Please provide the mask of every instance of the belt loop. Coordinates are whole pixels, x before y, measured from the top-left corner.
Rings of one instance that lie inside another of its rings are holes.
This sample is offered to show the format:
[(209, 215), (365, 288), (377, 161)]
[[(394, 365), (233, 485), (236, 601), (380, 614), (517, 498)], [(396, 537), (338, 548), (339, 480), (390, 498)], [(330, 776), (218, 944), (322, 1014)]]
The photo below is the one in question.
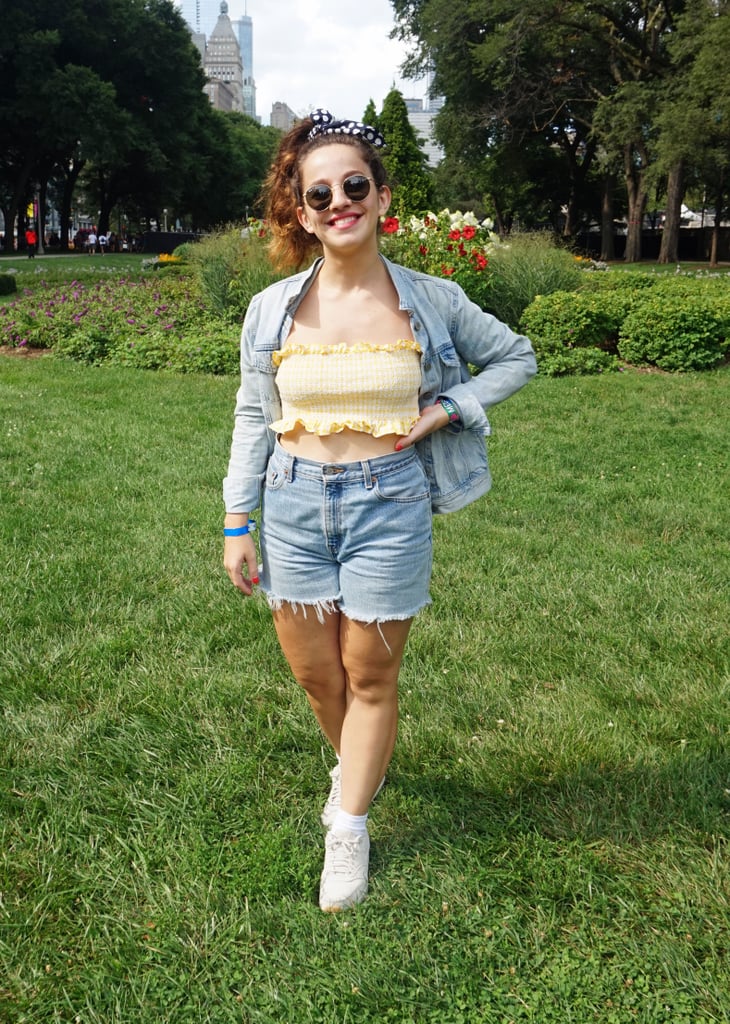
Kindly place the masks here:
[(286, 462), (284, 472), (286, 478), (293, 482), (295, 470), (296, 457), (290, 453), (283, 449), (281, 450), (285, 453)]
[(370, 467), (369, 461), (363, 460), (361, 463), (362, 470), (366, 489), (372, 489), (374, 480)]

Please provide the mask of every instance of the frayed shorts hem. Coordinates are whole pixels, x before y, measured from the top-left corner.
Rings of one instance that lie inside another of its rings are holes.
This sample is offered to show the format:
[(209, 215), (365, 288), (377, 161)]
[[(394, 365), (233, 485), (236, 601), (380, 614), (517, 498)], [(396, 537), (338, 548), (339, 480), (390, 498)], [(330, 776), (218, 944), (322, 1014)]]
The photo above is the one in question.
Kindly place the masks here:
[(300, 599), (292, 600), (265, 591), (265, 595), (271, 611), (279, 611), (286, 605), (290, 606), (293, 613), (297, 614), (300, 610), (306, 620), (308, 611), (313, 611), (320, 623), (324, 623), (324, 615), (329, 614), (340, 613), (350, 620), (368, 625), (385, 623), (391, 621), (403, 621), (413, 618), (420, 611), (432, 603), (430, 597), (426, 601), (421, 603), (412, 611), (392, 613), (384, 615), (358, 614), (340, 606), (340, 597), (304, 601)]

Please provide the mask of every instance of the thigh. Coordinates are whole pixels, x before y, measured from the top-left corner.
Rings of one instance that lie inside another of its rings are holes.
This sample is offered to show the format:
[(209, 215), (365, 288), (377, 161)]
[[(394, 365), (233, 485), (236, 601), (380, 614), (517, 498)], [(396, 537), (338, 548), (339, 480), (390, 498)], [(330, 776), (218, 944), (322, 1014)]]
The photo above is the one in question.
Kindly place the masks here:
[(297, 681), (303, 685), (312, 680), (323, 682), (329, 679), (334, 686), (344, 686), (344, 674), (340, 646), (340, 612), (324, 612), (319, 615), (311, 608), (284, 603), (272, 613), (275, 627), (282, 650)]
[(413, 619), (366, 623), (350, 619), (342, 614), (340, 624), (340, 639), (339, 644), (344, 671), (351, 691), (366, 690), (380, 686), (395, 687), (411, 625)]

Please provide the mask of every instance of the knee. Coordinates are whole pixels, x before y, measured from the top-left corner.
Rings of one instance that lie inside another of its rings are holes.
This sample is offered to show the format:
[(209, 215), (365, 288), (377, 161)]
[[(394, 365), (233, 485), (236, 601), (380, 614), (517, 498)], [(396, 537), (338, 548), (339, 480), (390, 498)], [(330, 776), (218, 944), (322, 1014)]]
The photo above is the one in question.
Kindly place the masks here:
[(329, 670), (321, 665), (301, 665), (293, 668), (296, 681), (306, 692), (310, 696), (316, 699), (320, 699), (344, 692), (345, 682), (344, 675), (341, 668), (337, 669), (333, 668)]
[(375, 705), (389, 703), (397, 698), (397, 687), (398, 673), (390, 668), (386, 670), (373, 670), (369, 672), (360, 665), (356, 670), (347, 674), (347, 684), (349, 692), (352, 698), (364, 703)]

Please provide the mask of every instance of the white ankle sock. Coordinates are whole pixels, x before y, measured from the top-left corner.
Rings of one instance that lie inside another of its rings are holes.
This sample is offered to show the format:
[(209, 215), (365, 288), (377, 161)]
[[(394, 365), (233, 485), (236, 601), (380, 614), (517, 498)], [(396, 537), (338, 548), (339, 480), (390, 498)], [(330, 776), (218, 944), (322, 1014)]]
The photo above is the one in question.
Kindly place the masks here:
[(338, 811), (332, 826), (332, 831), (349, 831), (356, 834), (365, 834), (367, 831), (367, 826), (368, 814), (360, 815), (351, 815), (341, 809)]

